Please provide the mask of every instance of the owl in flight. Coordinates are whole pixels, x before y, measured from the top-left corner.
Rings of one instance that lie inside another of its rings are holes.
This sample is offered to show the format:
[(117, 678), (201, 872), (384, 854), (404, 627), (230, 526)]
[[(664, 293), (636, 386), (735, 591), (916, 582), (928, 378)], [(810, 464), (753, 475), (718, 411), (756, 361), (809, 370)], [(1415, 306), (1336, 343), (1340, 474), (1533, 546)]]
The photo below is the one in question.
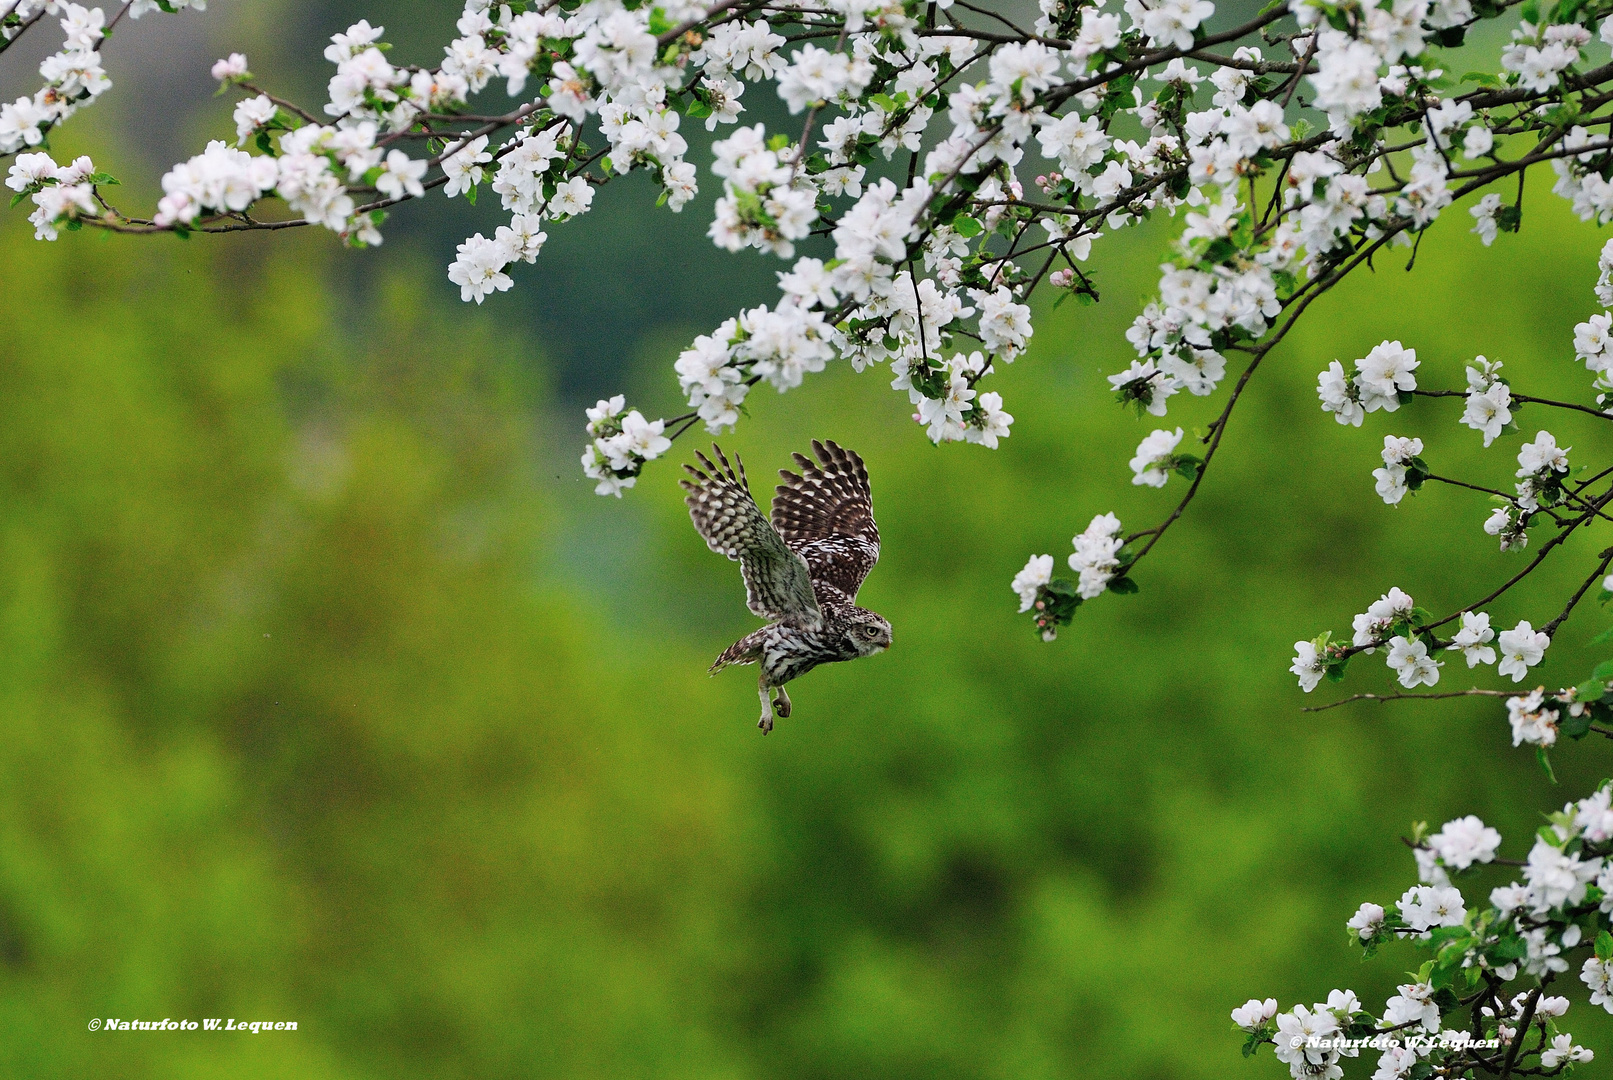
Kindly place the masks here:
[(792, 705), (783, 685), (821, 664), (875, 655), (891, 645), (892, 629), (886, 618), (855, 605), (856, 592), (879, 556), (879, 536), (873, 516), (867, 473), (860, 456), (833, 443), (812, 441), (817, 462), (794, 453), (801, 474), (780, 470), (785, 482), (776, 489), (770, 523), (751, 496), (742, 462), (736, 454), (733, 466), (714, 444), (717, 465), (697, 451), (703, 469), (684, 465), (694, 479), (681, 481), (694, 525), (711, 549), (741, 563), (749, 610), (770, 623), (740, 639), (718, 656), (711, 673), (733, 664), (760, 664), (761, 732), (772, 730), (774, 713), (788, 718)]

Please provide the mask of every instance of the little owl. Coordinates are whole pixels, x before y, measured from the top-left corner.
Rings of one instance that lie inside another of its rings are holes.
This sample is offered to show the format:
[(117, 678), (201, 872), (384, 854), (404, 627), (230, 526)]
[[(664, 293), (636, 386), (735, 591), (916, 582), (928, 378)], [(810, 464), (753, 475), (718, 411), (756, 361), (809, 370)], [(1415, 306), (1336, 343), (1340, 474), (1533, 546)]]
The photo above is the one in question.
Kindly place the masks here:
[(751, 496), (742, 462), (736, 454), (733, 466), (714, 444), (717, 465), (697, 451), (703, 470), (684, 465), (694, 479), (681, 481), (694, 525), (711, 549), (741, 563), (749, 610), (770, 623), (740, 639), (718, 656), (711, 673), (734, 664), (759, 663), (760, 728), (764, 734), (773, 728), (773, 712), (788, 718), (792, 705), (783, 685), (821, 664), (874, 655), (890, 646), (893, 632), (887, 619), (854, 604), (858, 589), (879, 556), (879, 536), (873, 516), (867, 473), (860, 456), (833, 443), (812, 441), (817, 463), (800, 454), (792, 455), (802, 473), (780, 470), (785, 482), (776, 489), (770, 523)]

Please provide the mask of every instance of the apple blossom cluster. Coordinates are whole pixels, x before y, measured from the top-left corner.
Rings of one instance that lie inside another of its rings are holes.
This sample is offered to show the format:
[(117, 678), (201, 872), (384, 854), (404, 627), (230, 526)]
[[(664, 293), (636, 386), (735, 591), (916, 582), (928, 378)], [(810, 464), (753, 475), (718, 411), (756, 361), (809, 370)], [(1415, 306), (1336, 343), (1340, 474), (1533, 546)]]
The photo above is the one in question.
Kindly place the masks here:
[(592, 438), (582, 458), (585, 475), (597, 481), (596, 493), (620, 497), (623, 490), (633, 487), (644, 464), (664, 454), (671, 446), (671, 441), (663, 433), (665, 424), (661, 420), (647, 421), (638, 410), (627, 410), (624, 396), (618, 395), (608, 400), (601, 400), (587, 411), (588, 423), (586, 430)]
[(1385, 341), (1374, 348), (1347, 373), (1340, 361), (1335, 360), (1318, 377), (1318, 393), (1323, 411), (1332, 413), (1338, 423), (1360, 427), (1367, 414), (1380, 410), (1394, 412), (1410, 399), (1417, 386), (1415, 371), (1419, 365), (1415, 350), (1404, 348), (1399, 341)]
[[(1597, 391), (1596, 404), (1605, 411), (1613, 406), (1613, 350), (1609, 346), (1610, 326), (1613, 326), (1613, 313), (1604, 310), (1575, 326), (1574, 346), (1576, 355), (1595, 377), (1591, 387)], [(1599, 260), (1599, 277), (1595, 292), (1598, 301), (1604, 308), (1613, 307), (1613, 251), (1613, 239), (1602, 248)]]
[(1160, 487), (1165, 486), (1172, 471), (1180, 470), (1190, 479), (1196, 476), (1197, 458), (1175, 453), (1183, 437), (1183, 430), (1179, 427), (1172, 431), (1156, 429), (1141, 442), (1129, 464), (1133, 472), (1132, 484)]
[(1045, 641), (1055, 640), (1059, 626), (1068, 624), (1079, 604), (1110, 591), (1121, 593), (1136, 592), (1136, 584), (1125, 574), (1138, 555), (1127, 547), (1128, 539), (1121, 536), (1121, 522), (1113, 513), (1106, 513), (1093, 518), (1087, 529), (1072, 538), (1073, 551), (1067, 563), (1077, 576), (1075, 580), (1053, 576), (1053, 556), (1047, 555), (1033, 556), (1013, 580), (1012, 587), (1021, 600), (1021, 613), (1034, 611), (1037, 628)]
[(58, 226), (70, 229), (80, 228), (81, 217), (95, 215), (99, 209), (95, 189), (97, 184), (117, 184), (116, 178), (97, 172), (90, 158), (83, 155), (67, 165), (58, 166), (47, 153), (24, 153), (16, 158), (8, 172), (6, 186), (15, 192), (14, 201), (29, 197), (36, 207), (29, 219), (35, 227), (37, 237), (55, 240)]
[(1498, 674), (1518, 683), (1528, 676), (1529, 669), (1540, 664), (1551, 641), (1550, 634), (1535, 629), (1528, 620), (1521, 620), (1511, 630), (1493, 630), (1488, 612), (1460, 611), (1460, 627), (1450, 639), (1442, 640), (1432, 631), (1437, 625), (1428, 611), (1416, 606), (1410, 595), (1393, 587), (1353, 620), (1353, 636), (1348, 647), (1334, 641), (1330, 630), (1314, 639), (1295, 643), (1295, 655), (1290, 669), (1306, 694), (1316, 689), (1323, 679), (1340, 680), (1350, 657), (1358, 653), (1373, 653), (1386, 646), (1386, 664), (1406, 689), (1437, 684), (1445, 661), (1434, 658), (1441, 653), (1459, 652), (1468, 669), (1495, 663)]
[(1383, 467), (1374, 470), (1375, 490), (1387, 505), (1398, 505), (1408, 492), (1418, 490), (1431, 472), (1419, 456), (1424, 448), (1420, 439), (1386, 435), (1382, 452)]
[(1343, 1076), (1342, 1060), (1377, 1051), (1375, 1080), (1435, 1075), (1463, 1077), (1501, 1073), (1557, 1075), (1562, 1066), (1593, 1061), (1595, 1055), (1561, 1028), (1572, 1001), (1549, 992), (1556, 980), (1584, 985), (1590, 1006), (1613, 1011), (1613, 783), (1606, 780), (1595, 792), (1549, 815), (1519, 867), (1521, 880), (1485, 886), (1503, 844), (1500, 833), (1472, 814), (1449, 822), (1432, 835), (1418, 822), (1410, 838), (1420, 883), (1410, 887), (1391, 905), (1365, 902), (1345, 923), (1348, 940), (1368, 957), (1401, 941), (1429, 956), (1378, 1012), (1366, 1008), (1351, 990), (1333, 990), (1325, 1002), (1283, 1010), (1275, 999), (1252, 999), (1231, 1012), (1232, 1023), (1244, 1035), (1246, 1056), (1269, 1043), (1292, 1077)]
[[(102, 64), (99, 48), (109, 28), (104, 11), (58, 0), (0, 0), (0, 52), (26, 28), (45, 16), (58, 16), (64, 39), (61, 49), (41, 62), (38, 72), (45, 84), (31, 96), (24, 96), (0, 105), (0, 158), (43, 143), (52, 129), (68, 119), (81, 107), (92, 103), (112, 86)], [(154, 5), (136, 5), (128, 12), (134, 19)]]

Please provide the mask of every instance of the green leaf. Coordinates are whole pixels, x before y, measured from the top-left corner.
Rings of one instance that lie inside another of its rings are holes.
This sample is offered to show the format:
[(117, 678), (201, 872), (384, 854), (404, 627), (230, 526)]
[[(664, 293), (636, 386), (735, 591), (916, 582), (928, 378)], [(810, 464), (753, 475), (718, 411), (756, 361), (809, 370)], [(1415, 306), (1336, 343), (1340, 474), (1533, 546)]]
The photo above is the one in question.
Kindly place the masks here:
[(1577, 716), (1567, 715), (1563, 716), (1559, 728), (1560, 734), (1575, 739), (1583, 738), (1590, 731), (1591, 717), (1589, 710), (1584, 710)]
[(984, 228), (983, 223), (971, 216), (961, 215), (953, 220), (952, 227), (959, 235), (965, 238), (971, 238), (981, 233)]
[(1599, 664), (1593, 669), (1592, 678), (1603, 680), (1613, 679), (1613, 659)]
[(1217, 264), (1223, 263), (1237, 254), (1239, 250), (1231, 241), (1225, 238), (1217, 238), (1206, 246), (1202, 257), (1204, 261)]
[(1487, 950), (1488, 955), (1494, 960), (1506, 961), (1522, 959), (1528, 955), (1528, 944), (1521, 936), (1512, 935), (1501, 939)]
[(465, 198), (473, 207), (477, 201), (479, 187), (476, 185), (471, 185), (465, 193)]
[(1111, 580), (1108, 584), (1109, 591), (1123, 595), (1135, 594), (1139, 591), (1139, 587), (1134, 580), (1128, 577), (1118, 577)]
[(1536, 746), (1537, 759), (1542, 768), (1551, 782), (1556, 785), (1557, 781), (1546, 750), (1544, 746)]
[[(1265, 1037), (1259, 1030), (1249, 1033), (1242, 1049), (1243, 1056), (1247, 1058), (1255, 1055), (1259, 1048), (1265, 1040)], [(1273, 4), (1285, 2), (1285, 0), (1273, 0)]]
[(1604, 929), (1599, 932), (1595, 940), (1594, 952), (1598, 960), (1605, 961), (1613, 959), (1613, 935)]

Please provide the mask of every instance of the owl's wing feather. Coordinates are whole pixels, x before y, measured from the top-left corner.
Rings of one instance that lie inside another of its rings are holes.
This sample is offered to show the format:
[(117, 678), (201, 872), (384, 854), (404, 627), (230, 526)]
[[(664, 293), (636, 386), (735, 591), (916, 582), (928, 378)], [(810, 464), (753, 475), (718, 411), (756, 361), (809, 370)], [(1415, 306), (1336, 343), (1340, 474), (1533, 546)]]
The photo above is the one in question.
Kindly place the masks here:
[(715, 444), (716, 465), (702, 453), (695, 453), (704, 469), (684, 465), (694, 479), (680, 481), (688, 493), (685, 500), (695, 527), (712, 550), (740, 562), (747, 591), (747, 605), (755, 615), (772, 620), (788, 617), (822, 618), (805, 560), (787, 545), (760, 510), (749, 491), (742, 463), (736, 454), (737, 472)]
[(867, 471), (859, 455), (832, 442), (812, 441), (816, 462), (799, 453), (793, 455), (801, 474), (780, 470), (785, 483), (778, 487), (771, 508), (772, 523), (787, 545), (805, 559), (816, 587), (830, 586), (851, 602), (878, 558), (880, 538), (873, 514)]

